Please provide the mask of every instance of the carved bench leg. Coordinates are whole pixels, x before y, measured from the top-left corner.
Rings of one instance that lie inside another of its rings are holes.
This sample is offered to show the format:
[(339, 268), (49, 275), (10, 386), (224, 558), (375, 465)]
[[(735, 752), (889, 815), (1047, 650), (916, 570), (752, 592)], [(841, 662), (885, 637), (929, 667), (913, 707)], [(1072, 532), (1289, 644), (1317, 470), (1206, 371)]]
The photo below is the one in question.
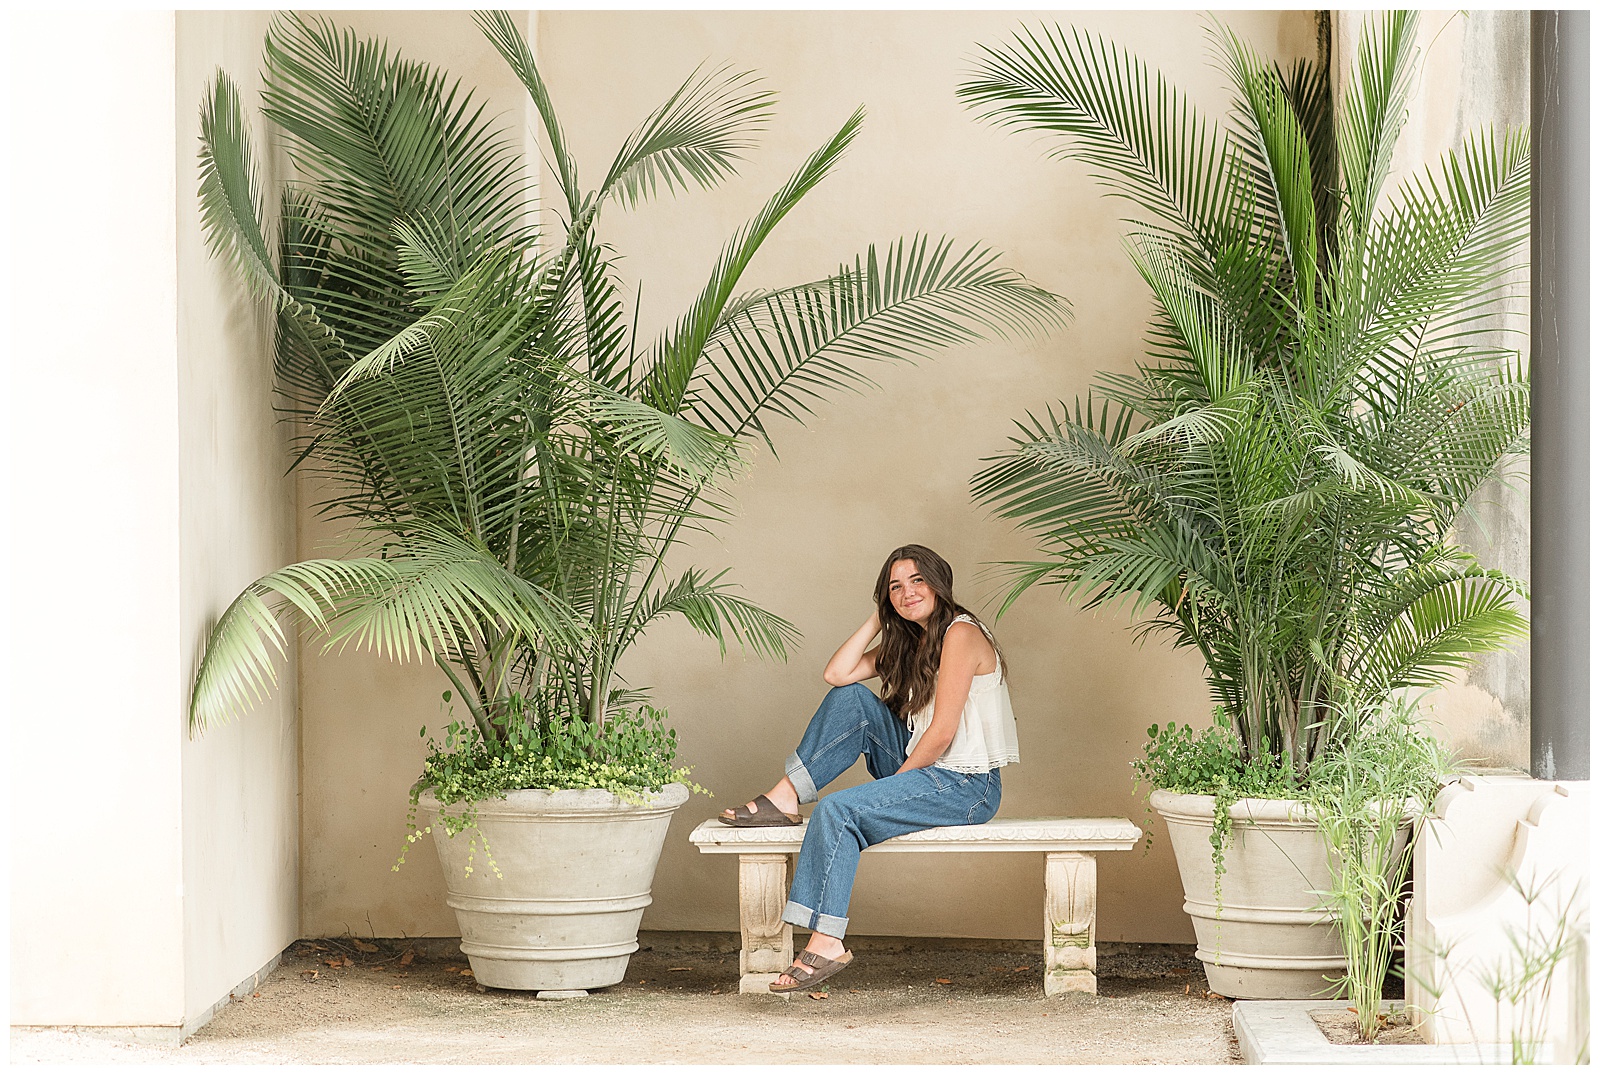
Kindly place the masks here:
[(1094, 855), (1078, 852), (1047, 852), (1045, 865), (1044, 952), (1044, 991), (1048, 997), (1070, 992), (1097, 993), (1095, 940), (1096, 890), (1096, 864)]
[(741, 854), (739, 861), (739, 889), (741, 940), (739, 993), (768, 993), (769, 986), (794, 960), (793, 927), (780, 919), (787, 896), (787, 872), (788, 856), (784, 854)]

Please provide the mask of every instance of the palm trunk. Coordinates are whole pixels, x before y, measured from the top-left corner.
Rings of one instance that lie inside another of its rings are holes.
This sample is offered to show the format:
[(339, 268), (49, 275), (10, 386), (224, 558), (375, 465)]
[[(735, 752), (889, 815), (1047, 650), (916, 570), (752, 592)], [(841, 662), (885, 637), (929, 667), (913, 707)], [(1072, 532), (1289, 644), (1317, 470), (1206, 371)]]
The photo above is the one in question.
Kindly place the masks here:
[(434, 654), (436, 662), (451, 681), (464, 704), (468, 707), (469, 713), (480, 734), (487, 741), (493, 741), (495, 735), (483, 697), (462, 683), (460, 679), (447, 661)]

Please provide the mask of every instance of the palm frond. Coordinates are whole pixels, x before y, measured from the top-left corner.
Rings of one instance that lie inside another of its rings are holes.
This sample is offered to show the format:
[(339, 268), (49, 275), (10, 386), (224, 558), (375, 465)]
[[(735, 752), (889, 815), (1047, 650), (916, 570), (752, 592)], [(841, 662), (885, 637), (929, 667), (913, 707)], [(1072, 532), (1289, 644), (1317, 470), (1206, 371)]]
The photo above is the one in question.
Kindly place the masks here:
[(725, 245), (708, 280), (689, 311), (660, 342), (643, 386), (644, 397), (660, 410), (677, 413), (711, 335), (738, 286), (739, 279), (763, 242), (794, 206), (832, 171), (856, 136), (864, 119), (864, 111), (858, 109), (824, 145), (814, 152), (750, 222), (741, 228)]
[(735, 436), (700, 427), (678, 415), (671, 414), (596, 384), (588, 406), (590, 414), (614, 439), (619, 450), (657, 461), (693, 484), (721, 475), (730, 475), (739, 464), (739, 443)]
[(573, 224), (578, 219), (583, 194), (579, 186), (576, 164), (567, 147), (566, 139), (549, 93), (525, 38), (505, 10), (475, 11), (473, 19), (530, 93), (549, 141), (555, 166), (555, 177), (563, 194), (567, 197)]
[(1417, 506), (1423, 499), (1418, 493), (1384, 474), (1369, 467), (1356, 458), (1341, 444), (1328, 440), (1313, 447), (1314, 453), (1326, 463), (1338, 479), (1357, 492), (1372, 491), (1382, 502)]
[(775, 415), (800, 421), (813, 402), (831, 391), (860, 389), (873, 383), (861, 367), (877, 361), (915, 361), (941, 349), (986, 338), (1039, 334), (1067, 320), (1067, 303), (997, 264), (997, 254), (976, 245), (959, 252), (950, 240), (918, 236), (896, 241), (880, 256), (876, 246), (826, 280), (747, 299), (717, 326), (687, 393), (687, 404), (701, 424), (736, 437), (753, 431), (771, 445), (762, 417)]
[(1391, 615), (1380, 633), (1365, 639), (1348, 674), (1367, 698), (1381, 697), (1394, 688), (1439, 686), (1449, 682), (1455, 670), (1469, 668), (1479, 654), (1506, 647), (1525, 635), (1528, 623), (1514, 602), (1515, 591), (1503, 578), (1481, 573), (1436, 579), (1426, 588), (1409, 587), (1408, 600), (1397, 607), (1391, 602)]
[(584, 231), (576, 235), (575, 262), (582, 303), (584, 337), (582, 349), (586, 357), (589, 375), (597, 381), (620, 391), (631, 390), (634, 375), (633, 326), (628, 320), (619, 286), (613, 271), (612, 257), (594, 238), (592, 232)]
[(272, 261), (263, 221), (264, 209), (254, 154), (235, 83), (219, 69), (202, 103), (199, 195), (202, 221), (212, 253), (234, 267), (256, 301), (278, 306), (288, 300)]
[(1210, 403), (1184, 410), (1161, 422), (1149, 426), (1123, 439), (1122, 450), (1131, 454), (1147, 442), (1161, 442), (1182, 447), (1225, 441), (1241, 427), (1253, 414), (1258, 397), (1253, 384), (1245, 383), (1234, 388), (1227, 394)]
[(1114, 195), (1131, 201), (1192, 250), (1210, 252), (1219, 246), (1219, 220), (1225, 216), (1237, 167), (1226, 136), (1160, 76), (1129, 52), (1075, 29), (1070, 34), (1056, 26), (1022, 30), (1004, 47), (983, 46), (974, 73), (958, 86), (956, 95), (983, 118), (1005, 128), (1046, 132), (1064, 141), (1051, 155), (1081, 161)]
[(456, 284), (465, 271), (462, 259), (464, 253), (445, 228), (422, 215), (406, 220), (396, 221), (391, 229), (398, 267), (409, 289), (421, 304), (426, 305), (434, 296), (447, 291)]
[(1318, 227), (1319, 271), (1327, 273), (1330, 259), (1337, 251), (1340, 173), (1331, 85), (1326, 68), (1308, 58), (1293, 62), (1288, 75), (1281, 75), (1283, 87), (1306, 141), (1309, 159), (1314, 212)]
[(1275, 226), (1285, 265), (1292, 271), (1285, 290), (1296, 297), (1300, 309), (1309, 311), (1314, 303), (1318, 264), (1318, 224), (1309, 143), (1282, 77), (1232, 31), (1214, 20), (1213, 27), (1222, 44), (1224, 60), (1240, 99), (1237, 134), (1244, 158), (1251, 163), (1260, 193), (1257, 204), (1271, 207), (1268, 222)]
[[(1168, 238), (1157, 234), (1135, 231), (1129, 241), (1131, 260), (1152, 291), (1170, 329), (1168, 354), (1178, 360), (1162, 371), (1176, 389), (1172, 399), (1177, 406), (1194, 403), (1207, 404), (1234, 397), (1257, 376), (1258, 359), (1251, 346), (1247, 328), (1238, 324), (1227, 310), (1202, 284)], [(1182, 387), (1174, 379), (1181, 375)]]
[(324, 652), (352, 645), (401, 660), (440, 653), (458, 645), (461, 636), (488, 626), (523, 637), (534, 650), (546, 644), (570, 646), (582, 640), (587, 628), (560, 597), (506, 569), (487, 548), (440, 527), (415, 526), (384, 561), (396, 571), (368, 600), (357, 601), (341, 609), (337, 621), (328, 624)]
[(508, 250), (487, 255), (423, 316), (375, 351), (349, 366), (314, 417), (321, 426), (319, 456), (325, 471), (340, 478), (340, 488), (327, 508), (352, 519), (380, 517), (399, 527), (408, 518), (455, 526), (502, 549), (525, 501), (539, 494), (539, 476), (529, 464), (535, 447), (555, 426), (576, 416), (582, 399), (560, 372), (561, 363), (532, 345), (546, 324), (546, 311), (536, 297), (537, 270)]
[(988, 565), (987, 571), (1002, 584), (993, 596), (998, 598), (995, 615), (997, 619), (1001, 618), (1020, 597), (1035, 586), (1050, 583), (1057, 580), (1062, 571), (1061, 565), (1055, 561), (1009, 561)]
[(758, 88), (759, 79), (750, 72), (738, 72), (726, 68), (695, 72), (631, 134), (618, 153), (597, 195), (602, 198), (613, 194), (626, 205), (635, 205), (663, 190), (687, 189), (692, 183), (708, 189), (732, 174), (745, 152), (754, 146), (753, 135), (766, 127), (776, 95)]
[(1073, 412), (1048, 410), (1044, 417), (1017, 424), (1021, 435), (1012, 439), (1012, 450), (984, 461), (991, 464), (972, 479), (972, 494), (978, 501), (992, 505), (999, 517), (1015, 519), (1050, 542), (1067, 547), (1094, 546), (1110, 535), (1127, 533), (1149, 511), (1155, 477), (1117, 449), (1129, 438), (1133, 415), (1125, 408), (1114, 416), (1104, 402), (1096, 416), (1093, 399), (1075, 402)]
[(508, 241), (525, 241), (527, 189), (520, 150), (509, 133), (494, 126), (472, 94), (433, 69), (389, 54), (386, 46), (340, 31), (324, 19), (283, 12), (274, 20), (267, 38), (265, 113), (287, 134), (289, 153), (300, 169), (315, 180), (322, 208), (340, 227), (353, 260), (383, 279), (393, 273), (390, 231), (396, 222), (422, 217), (448, 232), (459, 246), (463, 265), (483, 250)]
[[(528, 314), (537, 307), (525, 301), (531, 289), (532, 267), (521, 262), (512, 251), (490, 251), (453, 283), (448, 291), (431, 305), (429, 312), (350, 365), (329, 392), (323, 407), (333, 404), (350, 384), (391, 372), (397, 364), (443, 334), (475, 330), (504, 353), (513, 353), (523, 345), (530, 329)], [(505, 339), (495, 338), (504, 330), (500, 326), (520, 323), (524, 330), (522, 335), (511, 334)]]
[(190, 726), (199, 731), (247, 711), (266, 698), (277, 682), (276, 662), (285, 654), (286, 636), (279, 616), (286, 610), (325, 637), (324, 650), (351, 643), (396, 659), (440, 654), (478, 620), (498, 621), (533, 638), (571, 638), (580, 628), (558, 600), (510, 574), (480, 552), (440, 534), (434, 544), (412, 544), (404, 557), (308, 560), (274, 571), (250, 584), (228, 607), (212, 629), (196, 673), (190, 700)]
[[(1526, 232), (1530, 193), (1530, 148), (1526, 132), (1518, 130), (1501, 139), (1486, 133), (1468, 138), (1459, 155), (1447, 151), (1437, 173), (1430, 168), (1402, 184), (1388, 210), (1373, 223), (1364, 261), (1343, 264), (1334, 322), (1349, 334), (1345, 342), (1351, 365), (1365, 364), (1380, 377), (1392, 369), (1386, 355), (1411, 351), (1423, 344), (1467, 344), (1487, 329), (1502, 300), (1513, 293), (1508, 286)], [(1400, 345), (1388, 352), (1392, 340)]]
[(726, 571), (708, 577), (698, 569), (691, 569), (659, 590), (644, 597), (633, 630), (637, 633), (653, 620), (669, 614), (680, 614), (700, 633), (717, 641), (721, 653), (725, 654), (729, 638), (760, 657), (784, 660), (801, 638), (798, 629), (788, 621), (765, 610), (732, 592), (729, 584), (723, 583)]
[(1376, 19), (1364, 20), (1351, 75), (1335, 127), (1346, 206), (1344, 217), (1349, 236), (1340, 243), (1363, 241), (1385, 181), (1390, 173), (1393, 151), (1405, 118), (1405, 108), (1417, 74), (1415, 39), (1419, 16), (1415, 11), (1393, 10), (1378, 13)]

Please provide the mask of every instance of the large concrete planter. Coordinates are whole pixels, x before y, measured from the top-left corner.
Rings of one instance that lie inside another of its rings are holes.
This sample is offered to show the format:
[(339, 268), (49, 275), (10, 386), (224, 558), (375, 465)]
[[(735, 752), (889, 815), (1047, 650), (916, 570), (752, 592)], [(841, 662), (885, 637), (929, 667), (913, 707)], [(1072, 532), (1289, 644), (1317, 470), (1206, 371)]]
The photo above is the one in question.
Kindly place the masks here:
[(1149, 802), (1166, 821), (1185, 890), (1185, 911), (1191, 916), (1197, 940), (1197, 957), (1204, 963), (1210, 990), (1230, 998), (1272, 1000), (1330, 997), (1330, 978), (1338, 978), (1346, 968), (1337, 927), (1330, 913), (1319, 910), (1317, 891), (1327, 891), (1332, 885), (1325, 842), (1303, 804), (1284, 800), (1244, 799), (1231, 807), (1232, 835), (1226, 850), (1219, 890), (1213, 867), (1210, 838), (1214, 814), (1214, 797), (1155, 791)]
[[(419, 809), (430, 824), (466, 954), (478, 983), (506, 989), (564, 991), (602, 988), (624, 980), (630, 954), (638, 949), (637, 932), (672, 814), (690, 795), (682, 784), (671, 784), (639, 806), (603, 790), (521, 790), (477, 804), (477, 825), (483, 835), (473, 853), (471, 829), (451, 838), (438, 821), (439, 803), (430, 791), (420, 796)], [(484, 848), (485, 839), (500, 876), (489, 866)], [(470, 853), (473, 870), (465, 873)]]

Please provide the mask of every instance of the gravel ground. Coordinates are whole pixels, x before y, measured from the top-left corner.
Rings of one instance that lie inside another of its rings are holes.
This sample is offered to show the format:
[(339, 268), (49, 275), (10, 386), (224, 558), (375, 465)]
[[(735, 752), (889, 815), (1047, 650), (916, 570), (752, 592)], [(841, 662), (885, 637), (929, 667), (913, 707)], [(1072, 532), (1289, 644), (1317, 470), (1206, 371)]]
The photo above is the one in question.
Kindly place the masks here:
[(440, 941), (360, 941), (349, 938), (297, 942), (256, 993), (240, 996), (178, 1049), (65, 1030), (12, 1029), (11, 1063), (456, 1064), (818, 1063), (1001, 1064), (1122, 1063), (1239, 1063), (1227, 1001), (1206, 994), (1203, 971), (1188, 946), (1100, 944), (1100, 994), (1043, 997), (1039, 942), (852, 937), (856, 965), (827, 982), (821, 999), (738, 995), (736, 934), (646, 933), (625, 982), (576, 1001), (538, 1001), (530, 994), (478, 987), (453, 944)]

